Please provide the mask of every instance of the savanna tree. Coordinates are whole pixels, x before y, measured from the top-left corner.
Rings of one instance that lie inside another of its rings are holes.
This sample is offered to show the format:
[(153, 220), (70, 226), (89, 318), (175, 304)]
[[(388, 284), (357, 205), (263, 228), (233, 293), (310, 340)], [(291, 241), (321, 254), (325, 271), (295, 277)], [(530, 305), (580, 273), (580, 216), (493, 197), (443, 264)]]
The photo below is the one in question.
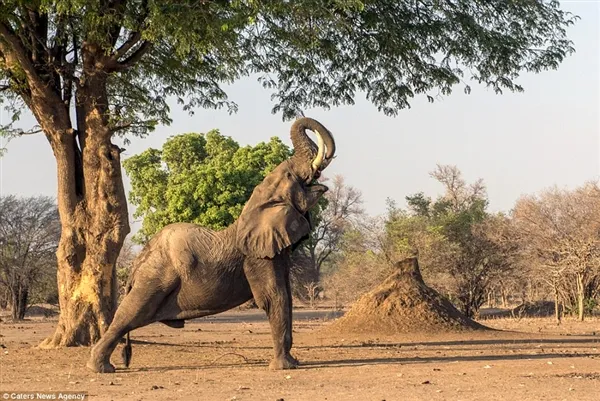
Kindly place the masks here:
[(42, 197), (20, 198), (12, 195), (0, 197), (0, 284), (7, 289), (10, 295), (11, 314), (13, 319), (18, 320), (23, 319), (32, 293), (37, 285), (43, 282), (48, 276), (56, 274), (56, 264), (55, 253), (60, 235), (60, 224), (57, 209), (54, 200), (48, 197)]
[(560, 322), (559, 304), (567, 300), (572, 296), (579, 320), (584, 320), (586, 308), (586, 301), (591, 301), (599, 295), (600, 291), (600, 188), (595, 181), (573, 190), (550, 188), (537, 195), (523, 196), (517, 203), (513, 211), (516, 228), (521, 232), (521, 242), (532, 267), (531, 273), (545, 279), (554, 292), (556, 320)]
[(512, 240), (507, 217), (500, 215), (490, 215), (486, 210), (488, 202), (484, 184), (480, 179), (468, 185), (457, 166), (438, 165), (430, 175), (444, 186), (444, 193), (435, 200), (419, 193), (407, 197), (408, 211), (399, 211), (392, 208), (386, 223), (386, 232), (396, 254), (403, 256), (416, 255), (423, 261), (424, 271), (428, 276), (438, 278), (434, 284), (441, 291), (449, 295), (465, 315), (473, 317), (485, 301), (489, 286), (494, 279), (511, 270), (515, 266), (513, 254), (519, 248)]
[(117, 304), (115, 261), (129, 229), (127, 207), (120, 169), (120, 148), (113, 143), (116, 136), (146, 135), (158, 124), (168, 124), (171, 99), (181, 103), (185, 109), (226, 107), (233, 112), (237, 105), (228, 99), (221, 85), (253, 73), (272, 93), (275, 111), (290, 119), (302, 108), (352, 104), (359, 90), (386, 115), (396, 115), (417, 94), (433, 100), (438, 93), (449, 94), (456, 84), (469, 91), (468, 79), (491, 87), (496, 91), (521, 91), (519, 74), (556, 68), (574, 50), (565, 32), (576, 18), (560, 9), (557, 0), (494, 2), (483, 0), (436, 1), (338, 0), (262, 1), (47, 0), (3, 0), (0, 5), (0, 97), (16, 121), (25, 107), (33, 114), (40, 128), (17, 130), (12, 126), (3, 127), (4, 134), (15, 136), (40, 131), (46, 136), (57, 162), (58, 187), (57, 194), (62, 233), (57, 253), (61, 313), (55, 333), (43, 344), (49, 347), (94, 343), (108, 327)]

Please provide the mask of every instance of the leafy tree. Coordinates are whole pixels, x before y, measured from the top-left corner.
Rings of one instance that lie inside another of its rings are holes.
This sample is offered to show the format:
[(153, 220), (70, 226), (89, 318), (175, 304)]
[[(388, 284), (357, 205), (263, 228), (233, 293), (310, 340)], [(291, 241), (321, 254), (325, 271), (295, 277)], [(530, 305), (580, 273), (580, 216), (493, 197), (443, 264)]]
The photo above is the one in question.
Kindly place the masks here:
[(423, 262), (425, 272), (435, 278), (440, 290), (450, 295), (467, 316), (472, 317), (484, 302), (487, 290), (494, 278), (510, 269), (514, 266), (512, 257), (518, 247), (514, 241), (510, 241), (510, 232), (506, 217), (491, 215), (486, 212), (487, 198), (484, 185), (480, 179), (469, 186), (464, 180), (459, 170), (454, 166), (438, 166), (430, 175), (444, 185), (445, 193), (434, 201), (420, 193), (407, 197), (408, 212), (391, 207), (386, 224), (386, 231), (397, 258), (417, 254)]
[(130, 194), (130, 202), (137, 207), (135, 217), (143, 217), (142, 227), (134, 239), (142, 244), (164, 226), (176, 222), (191, 222), (214, 229), (226, 228), (236, 220), (255, 187), (280, 163), (291, 155), (290, 149), (277, 138), (273, 138), (267, 143), (260, 143), (255, 146), (240, 147), (233, 139), (223, 136), (216, 129), (205, 134), (191, 133), (171, 137), (163, 146), (162, 150), (149, 149), (124, 161), (124, 167), (131, 180), (132, 190)]
[(274, 110), (288, 119), (301, 109), (353, 103), (357, 91), (361, 91), (380, 111), (393, 116), (418, 94), (433, 100), (437, 93), (448, 94), (466, 78), (492, 87), (495, 91), (524, 89), (518, 84), (519, 73), (556, 68), (573, 49), (565, 30), (576, 18), (560, 9), (557, 0), (494, 2), (483, 0), (438, 1), (338, 0), (261, 1), (43, 0), (4, 0), (0, 5), (0, 97), (16, 120), (25, 105), (32, 112), (41, 128), (16, 132), (11, 124), (1, 130), (6, 134), (15, 135), (44, 131), (57, 161), (58, 185), (58, 206), (63, 230), (57, 254), (61, 314), (56, 331), (43, 345), (49, 347), (92, 343), (100, 337), (112, 319), (117, 300), (115, 262), (129, 229), (127, 207), (120, 169), (120, 148), (113, 144), (114, 136), (145, 135), (157, 125), (170, 123), (168, 101), (174, 98), (190, 112), (199, 107), (237, 109), (220, 86), (252, 73), (273, 92)]
[(19, 320), (23, 319), (32, 294), (36, 290), (36, 286), (42, 286), (47, 282), (46, 278), (55, 274), (56, 270), (56, 261), (54, 253), (58, 244), (60, 233), (60, 225), (56, 205), (53, 199), (45, 197), (20, 198), (12, 196), (0, 197), (0, 285), (7, 289), (10, 295), (11, 313), (13, 319)]

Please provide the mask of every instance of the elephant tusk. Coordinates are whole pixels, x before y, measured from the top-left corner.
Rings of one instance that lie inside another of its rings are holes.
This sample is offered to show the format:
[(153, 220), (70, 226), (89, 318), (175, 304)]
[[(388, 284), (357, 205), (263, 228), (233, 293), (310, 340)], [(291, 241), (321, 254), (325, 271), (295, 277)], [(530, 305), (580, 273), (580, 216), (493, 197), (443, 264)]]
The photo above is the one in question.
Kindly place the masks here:
[(320, 131), (315, 130), (314, 132), (316, 133), (317, 137), (318, 151), (316, 157), (313, 159), (312, 164), (312, 168), (315, 173), (319, 168), (320, 168), (323, 163), (325, 151), (324, 140), (322, 136), (319, 132)]

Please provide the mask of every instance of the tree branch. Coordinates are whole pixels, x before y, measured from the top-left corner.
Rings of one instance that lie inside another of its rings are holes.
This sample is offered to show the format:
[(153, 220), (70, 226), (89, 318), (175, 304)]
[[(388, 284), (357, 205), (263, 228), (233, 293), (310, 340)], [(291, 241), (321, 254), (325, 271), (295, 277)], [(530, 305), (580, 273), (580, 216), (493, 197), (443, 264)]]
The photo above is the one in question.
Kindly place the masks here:
[(16, 64), (22, 67), (28, 80), (29, 81), (40, 88), (45, 87), (34, 66), (30, 59), (27, 56), (26, 50), (23, 44), (15, 34), (13, 30), (3, 22), (0, 22), (0, 50), (6, 59), (9, 69), (14, 69)]
[(111, 131), (114, 132), (122, 131), (130, 128), (137, 127), (141, 127), (150, 128), (154, 127), (156, 121), (152, 120), (146, 120), (144, 121), (122, 122), (111, 127)]
[[(148, 0), (142, 0), (141, 6), (142, 12), (137, 21), (138, 26), (136, 31), (131, 32), (128, 39), (117, 49), (111, 57), (113, 63), (118, 66), (119, 60), (123, 57), (142, 40), (142, 36), (141, 32), (143, 28), (146, 24), (144, 22), (148, 16), (149, 12), (148, 4)], [(143, 49), (143, 53), (138, 57), (140, 57), (147, 51)], [(124, 0), (122, 6), (124, 8), (126, 3)], [(136, 59), (132, 60), (132, 64), (138, 60)], [(126, 61), (132, 58), (134, 56), (131, 55)], [(128, 65), (123, 67), (128, 68)], [(145, 42), (141, 44), (143, 46)]]
[(110, 29), (109, 32), (111, 48), (115, 46), (118, 40), (121, 29), (123, 15), (125, 11), (127, 3), (127, 0), (110, 0), (107, 5), (107, 9), (112, 9), (119, 16), (117, 19), (118, 23), (114, 23)]
[(111, 64), (108, 68), (112, 71), (122, 71), (130, 67), (139, 61), (152, 47), (152, 43), (148, 42), (149, 41), (144, 41), (138, 48), (135, 52), (134, 52), (122, 62), (118, 62), (115, 64)]
[(45, 53), (50, 58), (50, 53), (47, 47), (48, 23), (48, 18), (47, 14), (41, 14), (40, 11), (33, 6), (25, 6), (23, 10), (23, 17), (27, 16), (29, 17), (29, 21), (25, 23), (23, 27), (29, 34), (32, 59), (34, 63), (40, 64), (44, 63), (44, 57)]
[(118, 60), (122, 57), (141, 40), (141, 32), (134, 32), (130, 34), (130, 35), (127, 41), (122, 44), (115, 52), (111, 57), (114, 62), (118, 62)]
[(43, 132), (43, 130), (37, 125), (35, 126), (29, 130), (15, 129), (8, 129), (6, 130), (7, 134), (6, 136), (11, 137), (15, 137), (28, 135), (32, 135)]

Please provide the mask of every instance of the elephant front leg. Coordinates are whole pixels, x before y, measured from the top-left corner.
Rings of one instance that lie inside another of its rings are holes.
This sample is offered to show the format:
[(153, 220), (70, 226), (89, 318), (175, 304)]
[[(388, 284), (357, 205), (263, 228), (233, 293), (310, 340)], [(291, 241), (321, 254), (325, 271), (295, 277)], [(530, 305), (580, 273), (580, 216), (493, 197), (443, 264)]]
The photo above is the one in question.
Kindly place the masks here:
[(246, 261), (244, 269), (255, 300), (258, 306), (266, 312), (270, 324), (274, 348), (274, 357), (269, 366), (271, 370), (291, 369), (296, 368), (299, 363), (290, 353), (292, 346), (292, 304), (289, 283), (289, 263), (285, 256), (278, 255), (272, 260), (258, 259)]

